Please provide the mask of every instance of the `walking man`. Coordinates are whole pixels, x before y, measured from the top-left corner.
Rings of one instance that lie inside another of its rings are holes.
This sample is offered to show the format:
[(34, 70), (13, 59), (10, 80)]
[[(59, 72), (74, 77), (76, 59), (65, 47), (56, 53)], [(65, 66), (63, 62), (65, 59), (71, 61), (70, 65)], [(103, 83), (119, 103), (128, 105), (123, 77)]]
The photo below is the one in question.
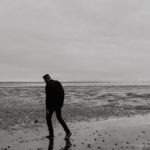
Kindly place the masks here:
[(67, 140), (70, 138), (71, 134), (70, 130), (69, 129), (66, 124), (61, 115), (61, 111), (64, 101), (64, 90), (60, 82), (52, 79), (49, 74), (47, 74), (43, 76), (43, 78), (45, 81), (46, 85), (45, 89), (46, 95), (46, 119), (49, 132), (49, 134), (48, 138), (54, 138), (54, 133), (52, 123), (52, 116), (53, 112), (55, 112), (58, 120), (60, 124), (61, 124), (63, 128), (66, 133), (66, 135), (64, 139)]

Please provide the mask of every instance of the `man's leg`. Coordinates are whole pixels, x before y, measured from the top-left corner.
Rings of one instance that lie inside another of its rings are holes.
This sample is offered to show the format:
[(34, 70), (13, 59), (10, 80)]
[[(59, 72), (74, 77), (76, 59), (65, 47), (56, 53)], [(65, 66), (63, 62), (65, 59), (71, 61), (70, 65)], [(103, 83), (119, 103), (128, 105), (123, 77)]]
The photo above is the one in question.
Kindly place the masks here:
[(54, 137), (54, 133), (52, 124), (52, 120), (50, 119), (52, 119), (52, 115), (54, 111), (53, 109), (49, 109), (47, 113), (46, 111), (46, 119), (49, 132), (49, 136), (52, 137)]
[(66, 133), (66, 135), (70, 134), (71, 133), (69, 129), (66, 124), (61, 115), (61, 107), (59, 107), (54, 111), (56, 111), (56, 115), (58, 120), (64, 129)]

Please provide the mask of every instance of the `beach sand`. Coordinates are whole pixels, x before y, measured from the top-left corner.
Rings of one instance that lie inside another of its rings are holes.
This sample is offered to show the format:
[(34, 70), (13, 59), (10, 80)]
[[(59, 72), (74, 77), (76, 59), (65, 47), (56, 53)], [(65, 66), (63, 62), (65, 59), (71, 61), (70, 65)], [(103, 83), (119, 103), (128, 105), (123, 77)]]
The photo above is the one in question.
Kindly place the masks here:
[[(85, 149), (96, 150), (98, 149), (103, 150), (150, 150), (150, 107), (149, 102), (150, 94), (149, 95), (150, 87), (84, 87), (68, 87), (65, 87), (66, 94), (64, 106), (62, 110), (62, 114), (64, 119), (67, 123), (72, 132), (72, 135), (69, 142), (64, 140), (65, 133), (56, 119), (55, 115), (53, 115), (53, 122), (55, 134), (53, 150), (87, 150)], [(0, 89), (0, 150), (48, 150), (49, 145), (51, 146), (52, 141), (49, 141), (46, 137), (48, 134), (45, 117), (45, 96), (43, 87), (28, 87), (24, 88), (16, 87), (10, 88), (6, 87)]]
[[(60, 125), (58, 123), (55, 127), (55, 135), (53, 149), (56, 150), (63, 150), (67, 149), (76, 150), (84, 150), (88, 149), (95, 150), (134, 150), (132, 149), (139, 150), (150, 150), (150, 114), (142, 116), (143, 115), (137, 115), (133, 117), (112, 118), (105, 120), (100, 120), (100, 121), (93, 119), (89, 121), (84, 121), (69, 123), (68, 124), (72, 131), (72, 135), (70, 139), (70, 143), (65, 142), (63, 139), (65, 135)], [(1, 130), (0, 135), (0, 146), (1, 150), (39, 150), (48, 150), (50, 142), (45, 136), (47, 135), (47, 128), (44, 124), (43, 127), (39, 127), (34, 129), (29, 128), (24, 129), (12, 130)]]

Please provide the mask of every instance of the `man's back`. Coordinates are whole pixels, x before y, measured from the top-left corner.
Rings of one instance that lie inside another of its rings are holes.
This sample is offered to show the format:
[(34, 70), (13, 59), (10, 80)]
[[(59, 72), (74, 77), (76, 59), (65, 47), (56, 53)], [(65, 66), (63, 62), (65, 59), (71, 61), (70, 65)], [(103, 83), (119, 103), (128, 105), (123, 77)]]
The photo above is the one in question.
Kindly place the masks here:
[(46, 87), (46, 107), (48, 108), (55, 107), (59, 107), (63, 105), (64, 99), (64, 91), (62, 86), (60, 82), (55, 80), (49, 80), (51, 81), (47, 82)]

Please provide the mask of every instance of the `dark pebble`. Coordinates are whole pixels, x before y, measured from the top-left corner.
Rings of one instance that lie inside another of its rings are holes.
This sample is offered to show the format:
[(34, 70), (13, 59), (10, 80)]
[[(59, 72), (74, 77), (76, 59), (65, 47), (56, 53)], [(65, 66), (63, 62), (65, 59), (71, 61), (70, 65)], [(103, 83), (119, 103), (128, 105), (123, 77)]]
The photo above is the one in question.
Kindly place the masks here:
[(38, 120), (35, 120), (34, 123), (38, 123)]

